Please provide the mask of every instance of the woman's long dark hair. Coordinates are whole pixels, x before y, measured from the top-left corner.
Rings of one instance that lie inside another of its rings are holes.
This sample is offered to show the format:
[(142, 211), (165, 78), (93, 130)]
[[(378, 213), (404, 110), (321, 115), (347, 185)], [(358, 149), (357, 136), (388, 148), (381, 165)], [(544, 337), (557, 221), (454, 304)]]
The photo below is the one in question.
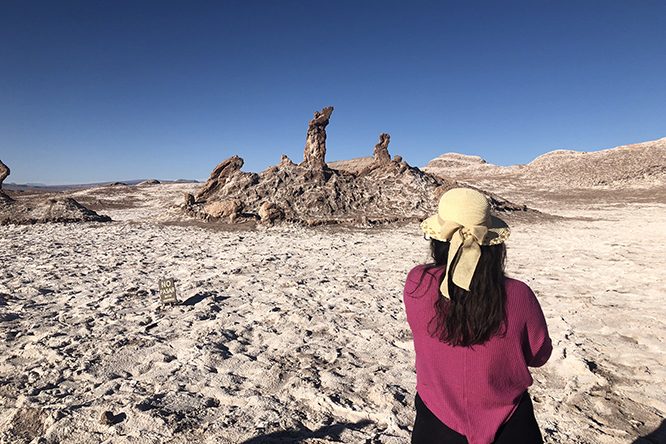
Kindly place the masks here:
[[(428, 327), (431, 335), (452, 346), (470, 346), (484, 343), (497, 334), (503, 334), (502, 327), (506, 328), (505, 319), (506, 292), (504, 287), (506, 250), (504, 243), (491, 246), (481, 246), (481, 255), (468, 291), (454, 285), (450, 275), (448, 284), (450, 300), (440, 294), (435, 304), (436, 314), (430, 322)], [(446, 267), (448, 254), (449, 243), (431, 239), (430, 249), (434, 263), (426, 266), (426, 270), (434, 268)], [(442, 272), (438, 285), (444, 280), (445, 273)]]

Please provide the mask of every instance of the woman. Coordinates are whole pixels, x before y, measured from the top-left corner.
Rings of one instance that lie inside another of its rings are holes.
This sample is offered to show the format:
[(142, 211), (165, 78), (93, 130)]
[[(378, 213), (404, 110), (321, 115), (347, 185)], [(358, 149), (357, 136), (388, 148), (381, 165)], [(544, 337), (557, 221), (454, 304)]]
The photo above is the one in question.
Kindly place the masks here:
[(431, 251), (434, 263), (415, 267), (408, 275), (403, 293), (408, 322), (413, 334), (416, 359), (417, 392), (416, 399), (416, 417), (411, 443), (454, 443), (485, 444), (493, 443), (530, 444), (543, 442), (527, 389), (533, 381), (528, 368), (541, 366), (546, 363), (552, 351), (551, 341), (540, 305), (531, 289), (525, 283), (504, 276), (505, 242), (509, 235), (509, 228), (504, 222), (490, 214), (490, 205), (483, 194), (469, 188), (455, 188), (445, 193), (440, 200), (437, 214), (426, 219), (420, 227), (431, 240)]

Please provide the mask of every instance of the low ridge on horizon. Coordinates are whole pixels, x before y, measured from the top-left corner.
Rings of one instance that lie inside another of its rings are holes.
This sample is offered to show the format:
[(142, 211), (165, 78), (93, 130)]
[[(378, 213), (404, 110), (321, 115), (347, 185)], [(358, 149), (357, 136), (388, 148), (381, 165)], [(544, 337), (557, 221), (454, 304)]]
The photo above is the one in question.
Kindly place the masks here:
[(489, 163), (480, 157), (456, 153), (445, 153), (431, 160), (422, 170), (440, 176), (444, 176), (476, 184), (491, 179), (519, 180), (526, 184), (553, 189), (561, 189), (599, 187), (614, 187), (633, 186), (642, 188), (666, 185), (666, 137), (655, 140), (623, 145), (594, 151), (556, 150), (542, 154), (526, 164), (502, 166)]
[[(666, 142), (666, 137), (664, 137), (645, 141), (619, 145), (609, 148), (603, 148), (592, 150), (586, 150), (559, 148), (545, 152), (535, 157), (528, 163), (521, 163), (506, 165), (501, 165), (488, 162), (482, 155), (460, 153), (456, 151), (448, 151), (434, 158), (422, 168), (428, 167), (428, 164), (440, 158), (456, 158), (470, 160), (477, 160), (490, 166), (505, 167), (527, 165), (531, 164), (540, 159), (554, 155), (564, 154), (568, 153), (573, 154), (588, 154), (599, 153), (614, 150), (636, 147), (641, 145)], [(355, 159), (350, 159), (347, 161), (350, 161), (364, 158), (357, 158)], [(346, 160), (338, 162), (346, 162)]]

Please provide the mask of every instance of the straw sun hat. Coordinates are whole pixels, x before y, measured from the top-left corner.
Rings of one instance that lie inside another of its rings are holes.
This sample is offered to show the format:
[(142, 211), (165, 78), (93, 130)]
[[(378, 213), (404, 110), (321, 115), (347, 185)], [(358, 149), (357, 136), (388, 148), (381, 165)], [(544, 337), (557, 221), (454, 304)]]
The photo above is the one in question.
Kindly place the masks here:
[(440, 287), (441, 292), (446, 298), (450, 298), (447, 284), (450, 274), (455, 285), (469, 291), (469, 287), (481, 254), (481, 245), (495, 245), (503, 242), (510, 236), (510, 229), (504, 221), (490, 214), (490, 205), (486, 197), (478, 191), (468, 188), (454, 188), (444, 193), (440, 199), (437, 214), (429, 217), (420, 224), (425, 235), (440, 241), (449, 242), (448, 258), (446, 268), (445, 277)]

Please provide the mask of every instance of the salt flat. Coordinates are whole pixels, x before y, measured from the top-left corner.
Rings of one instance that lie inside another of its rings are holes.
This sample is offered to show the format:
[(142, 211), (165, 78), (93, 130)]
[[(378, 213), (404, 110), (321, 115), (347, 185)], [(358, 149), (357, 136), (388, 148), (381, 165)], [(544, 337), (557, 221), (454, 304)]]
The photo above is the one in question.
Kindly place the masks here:
[[(294, 442), (403, 443), (409, 441), (415, 391), (414, 354), (402, 302), (402, 284), (410, 267), (428, 260), (428, 245), (415, 225), (367, 230), (285, 227), (230, 231), (185, 224), (177, 226), (162, 223), (186, 185), (160, 185), (145, 189), (132, 205), (104, 210), (116, 223), (0, 226), (0, 443), (187, 443)], [(544, 367), (533, 371), (536, 414), (547, 443), (630, 443), (660, 427), (666, 412), (666, 327), (664, 249), (666, 242), (666, 205), (658, 202), (542, 201), (532, 195), (531, 202), (539, 209), (574, 218), (535, 223), (514, 221), (508, 247), (508, 274), (529, 283), (541, 301), (554, 343), (553, 357)], [(181, 305), (162, 308), (156, 291), (161, 277), (175, 277)], [(108, 425), (99, 420), (109, 410)]]

